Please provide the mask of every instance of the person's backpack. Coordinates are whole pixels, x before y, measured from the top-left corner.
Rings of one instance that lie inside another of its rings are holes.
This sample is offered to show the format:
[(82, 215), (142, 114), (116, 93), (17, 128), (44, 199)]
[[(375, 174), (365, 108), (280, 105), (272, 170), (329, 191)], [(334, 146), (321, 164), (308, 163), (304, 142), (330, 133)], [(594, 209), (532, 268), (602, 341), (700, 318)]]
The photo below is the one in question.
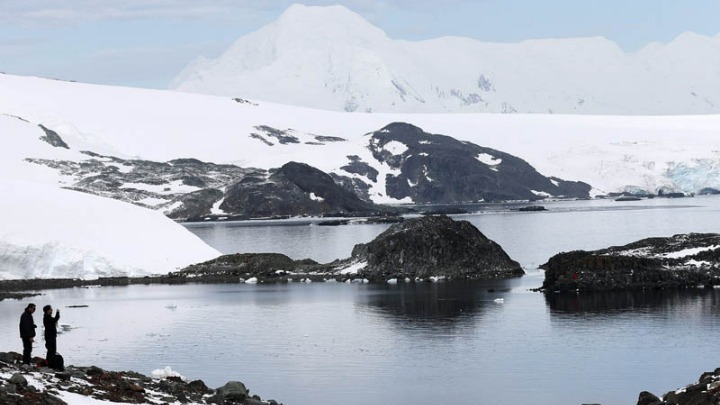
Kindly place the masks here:
[(51, 357), (51, 358), (47, 360), (48, 366), (48, 367), (58, 371), (64, 371), (64, 361), (63, 357), (59, 354), (55, 352), (55, 355)]

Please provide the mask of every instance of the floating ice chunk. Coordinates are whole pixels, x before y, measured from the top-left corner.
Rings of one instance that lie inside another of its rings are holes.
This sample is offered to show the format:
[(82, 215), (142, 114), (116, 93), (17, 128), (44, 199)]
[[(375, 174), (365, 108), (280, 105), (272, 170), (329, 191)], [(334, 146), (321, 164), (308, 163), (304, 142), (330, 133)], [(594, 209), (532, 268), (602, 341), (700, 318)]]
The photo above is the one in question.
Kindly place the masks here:
[(252, 277), (244, 281), (245, 283), (250, 284), (256, 284), (258, 283), (258, 279), (256, 277)]

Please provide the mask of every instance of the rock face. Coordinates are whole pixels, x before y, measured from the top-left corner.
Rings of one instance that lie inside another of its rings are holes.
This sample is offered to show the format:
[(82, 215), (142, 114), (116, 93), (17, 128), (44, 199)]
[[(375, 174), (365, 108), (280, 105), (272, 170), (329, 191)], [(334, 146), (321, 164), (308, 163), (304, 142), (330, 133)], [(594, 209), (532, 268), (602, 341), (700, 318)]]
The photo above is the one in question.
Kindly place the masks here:
[[(282, 147), (282, 157), (297, 149), (299, 160), (319, 165), (329, 143), (336, 144), (331, 153), (343, 153), (347, 161), (326, 173), (306, 163), (287, 162), (278, 168), (248, 168), (184, 158), (161, 162), (104, 155), (89, 151), (80, 151), (75, 160), (65, 160), (29, 157), (27, 161), (57, 170), (67, 188), (127, 202), (160, 211), (172, 219), (186, 221), (217, 219), (246, 219), (285, 216), (372, 216), (398, 213), (399, 209), (386, 207), (372, 202), (399, 201), (423, 204), (474, 203), (479, 201), (540, 200), (548, 197), (569, 198), (588, 198), (591, 187), (587, 184), (543, 176), (522, 159), (500, 151), (457, 140), (449, 136), (429, 134), (408, 123), (393, 123), (363, 137), (367, 142), (350, 142), (338, 137), (298, 133), (292, 130), (281, 130), (264, 125), (256, 126), (249, 137), (273, 148)], [(55, 131), (40, 125), (45, 135), (41, 139), (54, 147), (64, 149), (70, 148)], [(308, 148), (317, 148), (316, 154), (308, 155)]]
[[(178, 159), (166, 162), (157, 162), (141, 160), (130, 160), (84, 152), (90, 159), (81, 162), (28, 159), (33, 162), (53, 168), (65, 175), (72, 175), (75, 181), (70, 188), (143, 206), (148, 208), (161, 210), (172, 219), (188, 221), (218, 218), (244, 219), (275, 216), (326, 215), (367, 216), (391, 214), (399, 210), (380, 206), (361, 199), (340, 181), (336, 183), (331, 176), (307, 164), (290, 162), (277, 169), (268, 171), (263, 169), (245, 168), (227, 164), (220, 165), (192, 159)], [(355, 189), (362, 194), (362, 188)], [(213, 210), (216, 205), (221, 210)]]
[(720, 403), (720, 368), (716, 368), (713, 372), (706, 372), (701, 375), (697, 383), (689, 385), (683, 388), (669, 392), (660, 398), (645, 390), (639, 394), (637, 405), (715, 405)]
[(521, 276), (524, 272), (518, 263), (512, 260), (498, 244), (484, 236), (480, 231), (467, 221), (455, 221), (444, 215), (411, 219), (392, 226), (369, 243), (356, 245), (353, 250), (351, 260), (355, 263), (368, 263), (358, 274), (370, 280), (386, 280), (390, 278), (416, 278), (443, 277), (451, 279), (507, 278)]
[[(591, 186), (582, 182), (567, 181), (543, 176), (524, 160), (504, 152), (457, 140), (449, 136), (430, 134), (413, 125), (405, 123), (393, 123), (373, 133), (369, 145), (375, 159), (400, 172), (395, 175), (387, 175), (386, 182), (387, 195), (397, 199), (409, 197), (416, 203), (444, 203), (519, 200), (539, 200), (550, 196), (572, 198), (588, 198)], [(356, 169), (360, 163), (356, 159), (351, 162)]]
[(324, 215), (339, 216), (376, 215), (393, 212), (394, 210), (361, 200), (357, 195), (337, 185), (331, 176), (315, 168), (303, 163), (289, 162), (278, 169), (267, 178), (248, 177), (229, 187), (225, 194), (225, 200), (219, 207), (224, 211), (251, 217), (264, 217), (276, 215), (310, 215), (315, 216)]
[(648, 238), (624, 246), (612, 247), (595, 251), (576, 251), (557, 254), (540, 267), (546, 270), (542, 289), (546, 291), (568, 291), (572, 290), (591, 291), (623, 290), (649, 288), (712, 286), (720, 284), (720, 234), (700, 234), (693, 233), (675, 235), (668, 238)]

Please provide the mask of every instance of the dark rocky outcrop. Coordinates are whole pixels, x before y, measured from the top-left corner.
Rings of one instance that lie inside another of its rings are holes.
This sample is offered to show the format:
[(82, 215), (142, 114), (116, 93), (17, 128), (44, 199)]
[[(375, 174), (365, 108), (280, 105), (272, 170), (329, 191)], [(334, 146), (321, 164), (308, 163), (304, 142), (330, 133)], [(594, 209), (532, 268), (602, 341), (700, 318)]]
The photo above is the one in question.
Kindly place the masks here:
[(193, 219), (198, 219), (212, 215), (211, 209), (213, 205), (224, 197), (224, 192), (213, 188), (206, 188), (201, 190), (180, 195), (173, 199), (173, 203), (180, 203), (178, 208), (172, 211), (172, 216), (176, 218)]
[(543, 206), (527, 206), (519, 208), (518, 207), (517, 211), (524, 212), (534, 212), (547, 211), (547, 209)]
[[(167, 216), (176, 220), (243, 219), (267, 217), (313, 215), (360, 216), (386, 215), (400, 210), (376, 205), (357, 196), (352, 190), (366, 196), (368, 187), (365, 183), (352, 181), (343, 185), (344, 179), (333, 180), (331, 176), (306, 164), (292, 162), (272, 171), (203, 162), (196, 159), (177, 159), (166, 162), (157, 162), (141, 160), (128, 160), (85, 152), (91, 159), (81, 162), (28, 159), (33, 162), (51, 167), (66, 175), (72, 175), (78, 179), (70, 188), (132, 203), (153, 209), (164, 209)], [(222, 200), (222, 214), (213, 211), (213, 207)]]
[[(371, 156), (354, 144), (348, 146), (347, 163), (331, 173), (325, 173), (305, 163), (289, 162), (279, 168), (269, 169), (245, 168), (229, 164), (218, 164), (187, 158), (160, 162), (101, 155), (91, 151), (81, 151), (88, 157), (77, 161), (43, 159), (28, 157), (28, 161), (55, 169), (67, 179), (68, 188), (120, 200), (163, 212), (166, 216), (179, 221), (269, 218), (281, 216), (374, 216), (400, 212), (399, 208), (384, 207), (373, 203), (379, 198), (426, 204), (447, 204), (518, 200), (540, 200), (547, 197), (587, 198), (591, 186), (584, 183), (545, 177), (522, 159), (500, 151), (457, 140), (448, 136), (429, 134), (410, 124), (393, 123), (369, 135), (367, 147)], [(249, 136), (262, 142), (269, 148), (283, 148), (288, 150), (308, 144), (317, 145), (346, 142), (344, 138), (300, 133), (291, 129), (282, 130), (265, 125), (257, 125)], [(43, 140), (56, 147), (68, 147), (56, 132), (42, 125), (45, 135)], [(393, 172), (380, 179), (381, 173), (389, 167)]]
[[(244, 254), (226, 255), (210, 261), (190, 266), (167, 277), (189, 281), (210, 280), (222, 282), (237, 282), (254, 276), (263, 282), (295, 280), (321, 280), (334, 279), (338, 281), (346, 281), (352, 279), (366, 279), (370, 281), (385, 281), (392, 278), (418, 280), (434, 278), (455, 279), (484, 279), (517, 277), (525, 274), (519, 264), (511, 259), (498, 244), (487, 238), (468, 221), (455, 221), (446, 216), (426, 216), (407, 220), (393, 225), (369, 243), (356, 245), (350, 258), (321, 265), (311, 260), (293, 260), (281, 254)], [(343, 271), (360, 263), (365, 263), (364, 267), (356, 273)]]
[[(111, 403), (175, 403), (243, 405), (279, 405), (275, 400), (263, 400), (257, 395), (252, 395), (242, 382), (231, 381), (215, 390), (208, 388), (202, 380), (186, 381), (180, 377), (151, 378), (133, 371), (107, 371), (94, 366), (86, 367), (68, 366), (62, 371), (57, 371), (47, 368), (34, 366), (41, 363), (42, 358), (33, 358), (33, 365), (20, 365), (22, 356), (16, 352), (0, 353), (0, 371), (9, 378), (0, 378), (0, 403), (10, 405), (68, 405), (62, 398), (64, 392), (71, 393)], [(31, 385), (27, 379), (31, 377), (36, 382)]]
[(290, 273), (304, 274), (316, 271), (322, 266), (311, 259), (293, 260), (286, 255), (275, 253), (250, 253), (238, 254), (224, 255), (212, 260), (189, 266), (182, 270), (168, 275), (169, 278), (183, 278), (189, 281), (201, 280), (205, 282), (237, 282), (241, 279), (248, 279), (252, 277), (257, 277), (264, 281), (285, 281)]
[(59, 147), (69, 149), (69, 147), (57, 133), (53, 130), (49, 129), (42, 125), (38, 126), (45, 132), (45, 136), (40, 138), (49, 144), (55, 147)]
[(349, 216), (378, 215), (397, 211), (390, 208), (382, 207), (360, 199), (357, 195), (341, 187), (327, 174), (313, 167), (303, 163), (289, 162), (273, 172), (267, 179), (258, 177), (247, 177), (227, 189), (225, 199), (219, 208), (225, 211), (252, 217), (266, 217), (274, 215), (307, 215), (316, 216), (329, 215), (333, 216), (344, 215)]
[(348, 155), (349, 164), (348, 164), (340, 168), (349, 173), (361, 175), (366, 177), (373, 181), (377, 181), (377, 179), (379, 172), (374, 168), (365, 162), (362, 161), (359, 156), (353, 155)]
[(467, 221), (455, 221), (443, 215), (414, 218), (392, 226), (369, 243), (356, 245), (352, 252), (351, 263), (368, 263), (358, 274), (370, 280), (382, 281), (391, 278), (414, 278), (442, 277), (453, 279), (507, 278), (520, 276), (524, 274), (519, 264), (511, 259), (498, 244), (484, 236), (479, 230)]
[(659, 398), (650, 392), (644, 391), (639, 394), (637, 405), (715, 405), (720, 404), (720, 368), (716, 368), (713, 372), (706, 372), (701, 375), (697, 383), (691, 384), (683, 388), (671, 391)]
[(720, 234), (700, 234), (693, 233), (676, 235), (668, 238), (648, 238), (627, 245), (612, 247), (595, 251), (576, 251), (557, 254), (540, 267), (546, 270), (542, 289), (549, 291), (599, 291), (679, 287), (713, 286), (720, 284)]
[[(504, 152), (457, 140), (449, 136), (430, 134), (415, 126), (405, 123), (393, 123), (371, 134), (369, 145), (375, 159), (399, 171), (398, 175), (388, 175), (386, 179), (386, 191), (388, 196), (398, 199), (409, 197), (416, 203), (452, 203), (476, 201), (542, 200), (545, 195), (570, 198), (588, 198), (591, 187), (587, 183), (567, 181), (543, 176), (524, 160)], [(404, 150), (394, 151), (386, 146), (391, 143), (403, 145)], [(357, 167), (358, 161), (351, 161), (352, 167)]]
[(720, 190), (710, 187), (705, 187), (707, 188), (703, 188), (700, 190), (698, 192), (699, 195), (716, 195), (720, 194)]

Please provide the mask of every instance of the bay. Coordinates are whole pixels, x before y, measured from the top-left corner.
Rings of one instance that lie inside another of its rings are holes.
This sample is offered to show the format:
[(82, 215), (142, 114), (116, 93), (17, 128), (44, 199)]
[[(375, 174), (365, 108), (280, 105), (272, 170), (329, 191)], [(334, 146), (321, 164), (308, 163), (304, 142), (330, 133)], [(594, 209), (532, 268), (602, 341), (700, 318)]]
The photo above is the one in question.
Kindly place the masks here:
[[(555, 253), (578, 249), (596, 249), (649, 237), (691, 232), (716, 232), (720, 198), (714, 197), (617, 202), (608, 200), (546, 202), (544, 212), (514, 212), (518, 205), (483, 205), (480, 213), (454, 216), (472, 222), (487, 236), (499, 243), (528, 272), (523, 278), (466, 283), (428, 283), (388, 285), (321, 283), (102, 287), (46, 290), (39, 298), (0, 301), (0, 335), (6, 350), (22, 350), (17, 328), (20, 313), (28, 301), (61, 307), (61, 323), (70, 327), (58, 337), (58, 345), (68, 364), (94, 365), (113, 370), (131, 369), (148, 374), (154, 369), (169, 366), (191, 379), (202, 379), (214, 388), (230, 380), (241, 380), (256, 394), (292, 405), (337, 404), (507, 404), (527, 402), (537, 404), (633, 404), (643, 389), (658, 394), (695, 381), (701, 372), (720, 366), (715, 334), (720, 326), (720, 293), (715, 289), (691, 291), (554, 295), (529, 291), (542, 284), (543, 272), (536, 268)], [(369, 241), (389, 225), (316, 226), (311, 218), (285, 221), (187, 224), (187, 228), (223, 252), (280, 252), (296, 259), (309, 257), (322, 262), (349, 256), (354, 244)], [(43, 355), (42, 338), (33, 354)]]

